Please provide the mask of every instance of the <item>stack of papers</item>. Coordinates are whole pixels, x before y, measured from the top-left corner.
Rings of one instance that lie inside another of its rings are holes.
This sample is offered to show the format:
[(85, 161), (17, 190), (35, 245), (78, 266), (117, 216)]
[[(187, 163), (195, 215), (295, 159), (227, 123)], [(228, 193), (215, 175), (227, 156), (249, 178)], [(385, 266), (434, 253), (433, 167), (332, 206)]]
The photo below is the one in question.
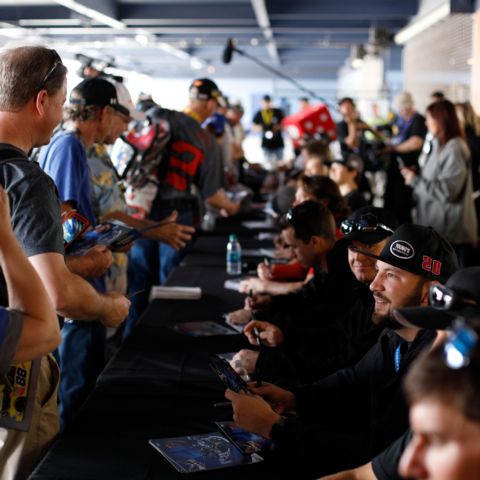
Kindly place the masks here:
[(153, 286), (150, 292), (149, 300), (151, 301), (155, 299), (164, 299), (187, 300), (197, 300), (201, 298), (202, 292), (200, 287), (186, 287), (174, 286), (170, 287), (160, 286)]

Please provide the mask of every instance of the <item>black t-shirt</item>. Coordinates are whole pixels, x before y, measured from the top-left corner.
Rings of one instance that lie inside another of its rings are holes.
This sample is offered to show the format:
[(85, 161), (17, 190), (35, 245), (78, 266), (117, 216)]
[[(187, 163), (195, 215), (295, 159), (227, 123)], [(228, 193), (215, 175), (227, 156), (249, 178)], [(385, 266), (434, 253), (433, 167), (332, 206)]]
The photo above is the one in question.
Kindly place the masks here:
[[(6, 191), (9, 197), (13, 230), (20, 245), (27, 256), (31, 256), (44, 253), (58, 253), (64, 255), (63, 236), (60, 207), (55, 186), (52, 179), (42, 171), (38, 164), (30, 161), (24, 152), (17, 148), (6, 144), (0, 144), (0, 183)], [(0, 282), (0, 304), (7, 305), (7, 301), (5, 281), (1, 275)]]
[(271, 111), (271, 121), (268, 114), (262, 114), (262, 110), (259, 110), (255, 115), (253, 119), (254, 124), (261, 125), (263, 130), (262, 143), (262, 147), (271, 150), (283, 148), (284, 144), (281, 130), (273, 130), (274, 125), (280, 125), (284, 117), (283, 113), (280, 109), (272, 108)]
[(404, 479), (398, 474), (398, 467), (400, 459), (405, 449), (412, 437), (412, 433), (409, 428), (403, 435), (372, 460), (372, 468), (377, 480), (400, 480)]
[[(427, 128), (425, 122), (425, 117), (424, 117), (418, 113), (415, 113), (412, 122), (407, 130), (403, 141), (407, 140), (412, 137), (417, 136), (425, 139), (427, 132)], [(413, 152), (399, 154), (406, 166), (414, 166), (418, 165), (418, 159), (421, 152), (421, 146), (420, 149)]]
[(220, 149), (214, 137), (200, 126), (196, 120), (184, 113), (161, 108), (156, 108), (148, 113), (155, 119), (162, 119), (167, 121), (170, 129), (171, 140), (165, 150), (166, 160), (160, 168), (160, 176), (162, 180), (158, 193), (159, 198), (165, 199), (191, 197), (193, 184), (197, 187), (202, 198), (206, 199), (212, 196), (220, 189), (225, 187), (224, 167)]
[(348, 125), (346, 121), (342, 120), (336, 124), (336, 133), (338, 141), (342, 144), (344, 144), (344, 140), (348, 135)]
[(364, 207), (368, 205), (368, 202), (360, 191), (360, 190), (357, 189), (350, 192), (344, 197), (346, 201), (352, 212), (354, 212), (360, 208)]

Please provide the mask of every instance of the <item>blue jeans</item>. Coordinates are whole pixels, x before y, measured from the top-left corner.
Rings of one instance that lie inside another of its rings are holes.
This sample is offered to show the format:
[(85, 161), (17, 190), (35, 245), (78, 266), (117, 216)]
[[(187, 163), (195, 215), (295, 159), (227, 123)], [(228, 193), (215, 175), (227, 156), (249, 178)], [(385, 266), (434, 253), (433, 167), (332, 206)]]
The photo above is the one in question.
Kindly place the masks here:
[(62, 432), (70, 427), (73, 417), (93, 388), (98, 377), (105, 365), (105, 328), (99, 321), (74, 321), (66, 320), (61, 330), (62, 341), (58, 349), (58, 355), (61, 371), (59, 390), (59, 412)]
[[(150, 290), (153, 285), (163, 285), (166, 281), (170, 273), (180, 262), (185, 255), (188, 247), (178, 251), (163, 243), (144, 238), (142, 238), (136, 241), (129, 254), (128, 273), (128, 292), (135, 292), (141, 290), (145, 291), (132, 297), (130, 311), (125, 323), (124, 328), (123, 339), (127, 338), (141, 314), (147, 306)], [(180, 212), (177, 223), (187, 225), (193, 225), (193, 212), (188, 211)], [(164, 218), (169, 215), (172, 211), (159, 211), (158, 214), (151, 215), (151, 219), (158, 220)]]

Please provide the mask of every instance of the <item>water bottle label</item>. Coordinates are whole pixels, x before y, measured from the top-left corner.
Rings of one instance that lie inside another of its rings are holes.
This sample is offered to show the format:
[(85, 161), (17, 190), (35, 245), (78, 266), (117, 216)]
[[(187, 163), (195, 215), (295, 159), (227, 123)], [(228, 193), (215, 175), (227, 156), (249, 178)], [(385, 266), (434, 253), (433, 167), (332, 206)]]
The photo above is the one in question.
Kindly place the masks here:
[(230, 251), (227, 254), (227, 261), (237, 263), (235, 262), (240, 262), (241, 258), (241, 256), (240, 252)]

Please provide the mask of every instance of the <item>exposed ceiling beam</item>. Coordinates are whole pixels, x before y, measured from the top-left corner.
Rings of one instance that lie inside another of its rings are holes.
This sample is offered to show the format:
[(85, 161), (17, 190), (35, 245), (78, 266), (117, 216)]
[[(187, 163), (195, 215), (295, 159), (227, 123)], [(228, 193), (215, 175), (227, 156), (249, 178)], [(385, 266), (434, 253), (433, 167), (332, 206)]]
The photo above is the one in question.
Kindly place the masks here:
[[(114, 29), (119, 30), (127, 28), (125, 23), (120, 21), (114, 16), (115, 4), (106, 0), (101, 1), (97, 0), (94, 3), (90, 1), (86, 0), (81, 1), (77, 0), (53, 0), (57, 3), (69, 9), (103, 24), (107, 25)], [(94, 4), (96, 8), (92, 8)]]
[(265, 3), (265, 0), (251, 0), (252, 5), (258, 25), (262, 31), (264, 36), (267, 40), (267, 44), (266, 47), (270, 57), (275, 65), (280, 65), (281, 61), (278, 52), (271, 27), (269, 18)]

